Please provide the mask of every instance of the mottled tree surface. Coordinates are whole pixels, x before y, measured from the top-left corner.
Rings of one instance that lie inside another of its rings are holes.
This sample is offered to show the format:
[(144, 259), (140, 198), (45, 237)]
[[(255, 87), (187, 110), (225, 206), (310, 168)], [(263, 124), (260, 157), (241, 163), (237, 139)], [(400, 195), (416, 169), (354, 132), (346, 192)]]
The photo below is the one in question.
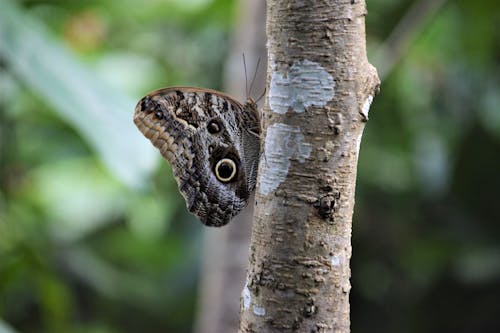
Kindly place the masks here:
[(268, 94), (263, 114), (263, 152), (260, 163), (249, 267), (246, 282), (242, 294), (240, 332), (348, 332), (350, 327), (349, 310), (351, 239), (351, 226), (358, 155), (363, 128), (368, 118), (368, 110), (379, 85), (379, 80), (375, 69), (367, 62), (365, 42), (365, 19), (366, 9), (364, 1), (334, 0), (319, 2), (270, 0), (267, 4), (268, 66)]

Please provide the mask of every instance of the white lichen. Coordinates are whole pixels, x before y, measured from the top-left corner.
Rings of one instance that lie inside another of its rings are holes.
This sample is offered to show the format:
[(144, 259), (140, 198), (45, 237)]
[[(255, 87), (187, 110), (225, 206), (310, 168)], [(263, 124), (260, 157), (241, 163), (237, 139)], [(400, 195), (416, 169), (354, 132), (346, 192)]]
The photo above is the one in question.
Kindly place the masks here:
[(304, 136), (301, 132), (300, 127), (287, 125), (282, 123), (275, 123), (268, 128), (265, 140), (264, 155), (264, 159), (262, 162), (262, 169), (260, 173), (259, 185), (259, 192), (264, 195), (267, 195), (273, 191), (286, 179), (291, 162), (291, 159), (295, 159), (302, 163), (310, 156), (312, 146), (308, 143), (304, 142)]
[(357, 152), (359, 155), (360, 149), (362, 138), (362, 133), (358, 133), (360, 134), (356, 137), (356, 146)]
[(368, 115), (370, 107), (373, 101), (373, 96), (371, 95), (369, 95), (365, 101), (362, 107), (362, 108), (361, 112), (365, 119), (366, 120), (368, 119)]
[(253, 308), (253, 313), (257, 316), (264, 316), (266, 314), (266, 310), (265, 308), (260, 306), (254, 305)]
[(341, 265), (343, 261), (341, 256), (334, 256), (336, 255), (332, 256), (331, 260), (331, 264), (334, 268), (335, 266), (339, 266)]
[(272, 61), (273, 71), (271, 75), (269, 98), (269, 104), (272, 111), (280, 114), (284, 114), (291, 108), (293, 112), (300, 113), (304, 112), (308, 106), (324, 106), (333, 99), (335, 92), (335, 82), (327, 70), (317, 63), (307, 60), (294, 63), (286, 72), (280, 71)]
[(251, 296), (250, 291), (248, 288), (247, 284), (245, 284), (244, 289), (243, 287), (241, 298), (242, 296), (243, 309), (245, 310), (249, 308), (251, 303)]

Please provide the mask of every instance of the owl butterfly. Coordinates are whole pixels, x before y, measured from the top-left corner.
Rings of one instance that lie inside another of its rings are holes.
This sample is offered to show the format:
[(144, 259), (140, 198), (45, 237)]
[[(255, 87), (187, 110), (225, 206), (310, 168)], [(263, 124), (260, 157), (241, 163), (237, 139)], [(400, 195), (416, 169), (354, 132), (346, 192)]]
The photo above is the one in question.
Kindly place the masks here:
[(142, 133), (159, 149), (163, 157), (170, 163), (180, 191), (185, 199), (187, 208), (207, 226), (221, 226), (226, 224), (246, 206), (249, 197), (255, 186), (260, 151), (260, 119), (256, 103), (250, 98), (243, 104), (229, 96), (214, 90), (190, 87), (170, 87), (154, 91), (142, 98), (135, 107), (134, 122)]

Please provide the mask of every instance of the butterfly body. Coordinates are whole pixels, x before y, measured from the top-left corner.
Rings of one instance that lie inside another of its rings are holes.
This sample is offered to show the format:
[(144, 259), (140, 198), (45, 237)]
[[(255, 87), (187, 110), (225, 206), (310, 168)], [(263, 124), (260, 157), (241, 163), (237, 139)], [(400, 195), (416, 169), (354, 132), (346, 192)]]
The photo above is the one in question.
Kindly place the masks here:
[(223, 226), (247, 204), (249, 197), (255, 186), (260, 147), (260, 120), (256, 104), (249, 98), (244, 105), (222, 93), (213, 90), (189, 87), (172, 87), (157, 90), (143, 97), (137, 104), (134, 115), (134, 121), (139, 129), (161, 153), (171, 166), (180, 191), (185, 199), (188, 210), (197, 216), (201, 222), (209, 226)]

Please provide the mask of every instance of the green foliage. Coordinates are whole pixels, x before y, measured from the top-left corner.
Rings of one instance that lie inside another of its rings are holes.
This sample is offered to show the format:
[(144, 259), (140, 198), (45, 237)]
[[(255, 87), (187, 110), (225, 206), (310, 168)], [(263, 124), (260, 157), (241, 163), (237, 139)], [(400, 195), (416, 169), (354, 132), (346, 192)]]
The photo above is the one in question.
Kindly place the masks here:
[[(230, 34), (235, 28), (235, 0), (12, 1), (0, 0), (0, 333), (28, 332), (101, 333), (130, 332), (189, 332), (194, 319), (201, 228), (186, 211), (170, 171), (133, 126), (131, 118), (135, 101), (148, 91), (167, 85), (193, 85), (219, 89)], [(500, 217), (496, 204), (500, 182), (500, 89), (499, 72), (500, 37), (493, 23), (500, 19), (496, 0), (468, 1), (448, 1), (436, 15), (428, 19), (407, 51), (382, 83), (381, 94), (375, 98), (361, 148), (353, 238), (352, 283), (352, 332), (382, 331), (387, 332), (500, 332), (497, 316), (500, 291)], [(368, 0), (367, 25), (369, 52), (383, 45), (399, 20), (416, 1)]]
[[(400, 61), (382, 83), (381, 94), (374, 99), (361, 150), (358, 174), (358, 188), (354, 221), (352, 276), (353, 280), (352, 306), (353, 332), (365, 332), (377, 327), (378, 332), (497, 332), (500, 328), (496, 314), (500, 308), (488, 299), (500, 295), (500, 280), (499, 263), (500, 215), (495, 205), (498, 198), (500, 159), (499, 125), (500, 105), (497, 101), (500, 89), (499, 73), (500, 36), (491, 24), (500, 19), (496, 1), (464, 1), (447, 1), (438, 13), (427, 21)], [(385, 21), (369, 19), (405, 7), (404, 14), (412, 2), (369, 1), (368, 39), (383, 41), (389, 31)]]
[[(194, 311), (200, 230), (187, 213), (170, 172), (165, 164), (153, 174), (158, 165), (158, 155), (142, 137), (131, 122), (135, 101), (147, 91), (166, 85), (181, 84), (220, 86), (220, 73), (231, 24), (232, 1), (143, 1), (139, 7), (137, 1), (42, 1), (24, 2), (22, 7), (11, 1), (1, 0), (0, 25), (0, 275), (0, 317), (19, 332), (189, 332)], [(1, 323), (0, 331), (9, 332), (9, 325)]]

